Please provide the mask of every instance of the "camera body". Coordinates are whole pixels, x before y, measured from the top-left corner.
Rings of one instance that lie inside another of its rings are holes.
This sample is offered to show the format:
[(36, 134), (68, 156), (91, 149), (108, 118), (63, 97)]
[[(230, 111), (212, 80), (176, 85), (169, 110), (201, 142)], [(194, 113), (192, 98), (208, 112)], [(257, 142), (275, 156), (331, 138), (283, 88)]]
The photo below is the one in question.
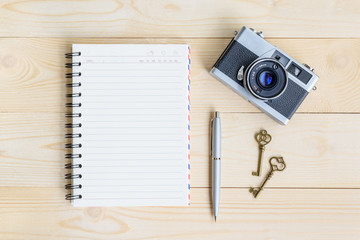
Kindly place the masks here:
[(241, 31), (237, 33), (214, 65), (210, 72), (213, 76), (273, 118), (282, 124), (286, 125), (308, 94), (314, 87), (318, 79), (317, 75), (313, 73), (313, 69), (306, 64), (302, 65), (283, 51), (264, 40), (262, 33), (246, 27), (243, 27)]

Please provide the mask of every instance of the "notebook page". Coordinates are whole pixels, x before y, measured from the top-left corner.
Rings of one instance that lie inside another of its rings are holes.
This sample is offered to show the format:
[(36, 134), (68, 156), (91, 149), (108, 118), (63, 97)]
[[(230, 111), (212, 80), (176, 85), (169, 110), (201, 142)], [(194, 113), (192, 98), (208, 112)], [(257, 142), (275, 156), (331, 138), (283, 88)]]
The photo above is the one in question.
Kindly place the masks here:
[(73, 62), (81, 62), (81, 66), (73, 66), (73, 72), (81, 72), (81, 76), (72, 78), (74, 83), (81, 82), (81, 86), (72, 88), (74, 93), (81, 92), (81, 97), (73, 97), (73, 103), (81, 103), (81, 107), (72, 109), (74, 113), (81, 112), (81, 118), (74, 118), (73, 123), (82, 123), (81, 128), (74, 129), (74, 133), (81, 133), (81, 138), (73, 138), (73, 144), (81, 144), (81, 148), (73, 148), (73, 154), (81, 154), (81, 158), (72, 160), (83, 167), (73, 169), (73, 174), (81, 174), (81, 178), (73, 179), (73, 185), (81, 185), (81, 189), (74, 189), (72, 194), (79, 195), (83, 198), (73, 201), (73, 206), (180, 206), (189, 204), (189, 119), (189, 45), (155, 45), (73, 44), (73, 52), (81, 52), (80, 56), (73, 57)]

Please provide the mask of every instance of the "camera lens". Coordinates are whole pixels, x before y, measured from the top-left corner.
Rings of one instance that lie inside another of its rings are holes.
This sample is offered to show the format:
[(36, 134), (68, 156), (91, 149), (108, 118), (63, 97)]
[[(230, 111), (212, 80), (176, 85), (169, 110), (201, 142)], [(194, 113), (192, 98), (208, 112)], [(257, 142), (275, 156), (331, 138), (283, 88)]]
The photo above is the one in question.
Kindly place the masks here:
[(287, 75), (285, 68), (279, 62), (274, 59), (263, 58), (255, 61), (251, 64), (249, 66), (245, 73), (245, 81), (244, 81), (246, 89), (254, 96), (260, 99), (266, 100), (269, 99), (273, 99), (280, 96), (285, 90), (288, 82)]
[(275, 86), (277, 81), (276, 76), (274, 73), (268, 70), (265, 70), (260, 73), (258, 78), (257, 79), (259, 83), (260, 87), (264, 88), (265, 89), (269, 89)]

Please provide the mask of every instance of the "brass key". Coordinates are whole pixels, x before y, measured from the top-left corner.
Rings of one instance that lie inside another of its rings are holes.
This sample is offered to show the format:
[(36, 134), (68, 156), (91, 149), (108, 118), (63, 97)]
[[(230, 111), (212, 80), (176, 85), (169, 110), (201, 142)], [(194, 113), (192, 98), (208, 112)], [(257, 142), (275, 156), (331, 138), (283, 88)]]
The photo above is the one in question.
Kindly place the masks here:
[(256, 188), (251, 187), (249, 191), (253, 194), (254, 198), (256, 198), (260, 191), (264, 189), (263, 188), (266, 183), (272, 176), (275, 170), (276, 171), (283, 171), (286, 167), (286, 165), (282, 157), (272, 157), (269, 161), (271, 167), (265, 179), (261, 185), (260, 187)]
[(261, 173), (262, 163), (263, 154), (265, 150), (265, 144), (266, 146), (270, 142), (272, 138), (270, 134), (268, 134), (266, 130), (262, 130), (254, 136), (259, 145), (259, 151), (258, 164), (257, 171), (252, 172), (252, 175), (255, 176), (260, 176)]

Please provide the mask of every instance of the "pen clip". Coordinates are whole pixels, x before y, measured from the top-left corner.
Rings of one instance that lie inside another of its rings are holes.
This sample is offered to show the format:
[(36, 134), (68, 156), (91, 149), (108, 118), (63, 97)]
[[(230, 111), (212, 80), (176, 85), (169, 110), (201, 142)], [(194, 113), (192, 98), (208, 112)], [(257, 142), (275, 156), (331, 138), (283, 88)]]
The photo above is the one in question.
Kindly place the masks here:
[(210, 154), (212, 157), (213, 153), (212, 151), (213, 145), (213, 120), (215, 119), (211, 119), (210, 126)]

